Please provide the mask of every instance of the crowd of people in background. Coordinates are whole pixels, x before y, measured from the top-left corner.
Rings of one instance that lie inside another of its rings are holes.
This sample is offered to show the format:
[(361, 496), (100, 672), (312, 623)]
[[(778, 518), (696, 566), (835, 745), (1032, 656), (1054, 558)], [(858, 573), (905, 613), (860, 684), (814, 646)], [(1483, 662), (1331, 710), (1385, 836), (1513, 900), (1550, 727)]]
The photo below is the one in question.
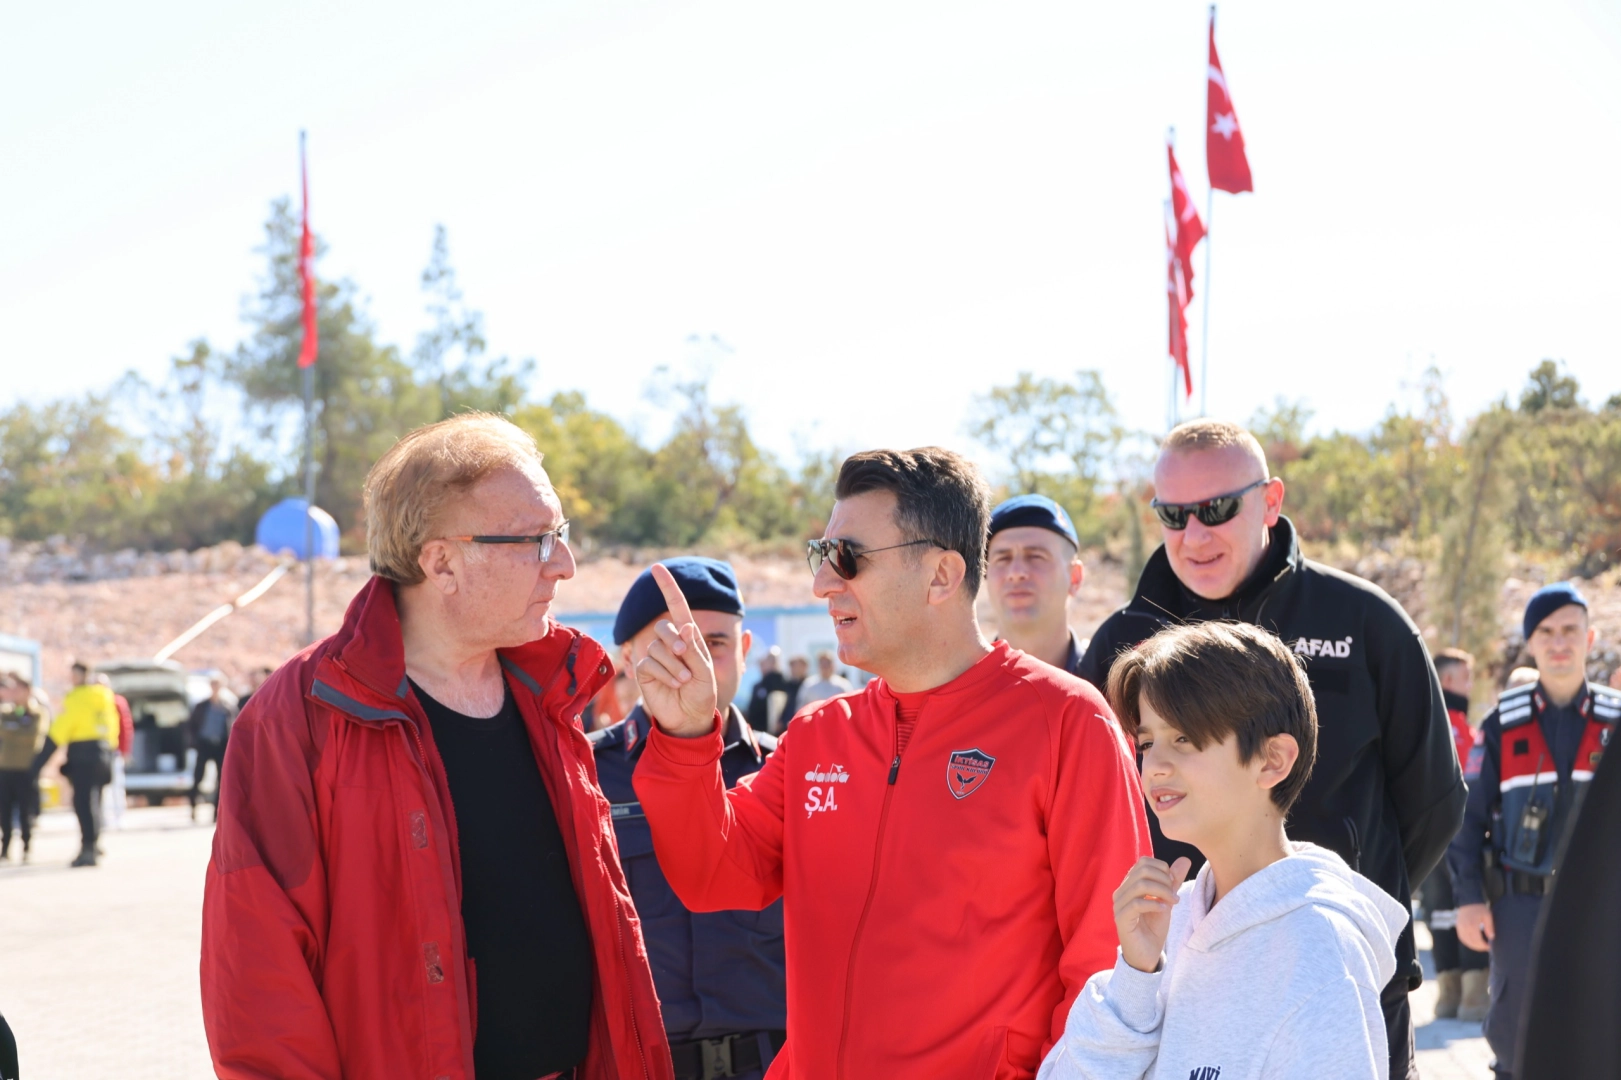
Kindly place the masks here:
[[(1423, 979), (1410, 903), (1429, 926), (1440, 1016), (1484, 1021), (1499, 1078), (1543, 1076), (1521, 1044), (1537, 1045), (1535, 932), (1621, 708), (1621, 694), (1586, 679), (1593, 634), (1585, 597), (1568, 582), (1537, 591), (1523, 615), (1527, 665), (1482, 695), (1475, 657), (1455, 648), (1431, 653), (1403, 607), (1373, 584), (1305, 557), (1260, 444), (1239, 426), (1198, 420), (1171, 431), (1155, 464), (1153, 507), (1163, 531), (1128, 603), (1083, 637), (1068, 618), (1086, 574), (1071, 516), (1046, 495), (1020, 495), (994, 506), (974, 464), (940, 448), (853, 454), (843, 465), (825, 535), (808, 543), (815, 595), (826, 602), (839, 648), (789, 656), (769, 646), (744, 689), (753, 645), (742, 587), (726, 561), (691, 554), (647, 567), (622, 599), (609, 649), (556, 622), (552, 607), (574, 569), (566, 517), (531, 438), (497, 417), (473, 415), (418, 429), (378, 460), (365, 486), (373, 580), (352, 602), (342, 631), (276, 672), (256, 672), (240, 709), (219, 677), (185, 722), (194, 817), (208, 763), (222, 776), (204, 914), (203, 1007), (219, 1075), (467, 1075), (489, 1080), (604, 1077), (927, 1076), (1194, 1078), (1417, 1076), (1410, 994)], [(15, 819), (26, 859), (40, 766), (60, 748), (83, 838), (76, 865), (94, 865), (130, 709), (79, 664), (58, 714), (24, 678), (0, 677), (0, 860), (8, 857)], [(987, 638), (975, 610), (982, 583), (996, 630)]]

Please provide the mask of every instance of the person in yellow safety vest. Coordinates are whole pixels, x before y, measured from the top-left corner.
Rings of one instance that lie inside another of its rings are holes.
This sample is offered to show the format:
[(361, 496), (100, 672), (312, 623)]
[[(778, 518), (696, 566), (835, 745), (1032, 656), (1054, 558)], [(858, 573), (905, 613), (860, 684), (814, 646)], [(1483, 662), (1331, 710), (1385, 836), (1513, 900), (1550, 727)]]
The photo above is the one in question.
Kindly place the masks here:
[(109, 687), (88, 681), (87, 665), (75, 661), (71, 670), (74, 686), (63, 699), (61, 710), (52, 723), (44, 746), (35, 760), (36, 772), (60, 745), (67, 750), (62, 772), (72, 784), (74, 809), (80, 824), (82, 839), (81, 851), (71, 866), (96, 866), (101, 790), (111, 778), (111, 754), (116, 752), (119, 735), (119, 719), (113, 694)]

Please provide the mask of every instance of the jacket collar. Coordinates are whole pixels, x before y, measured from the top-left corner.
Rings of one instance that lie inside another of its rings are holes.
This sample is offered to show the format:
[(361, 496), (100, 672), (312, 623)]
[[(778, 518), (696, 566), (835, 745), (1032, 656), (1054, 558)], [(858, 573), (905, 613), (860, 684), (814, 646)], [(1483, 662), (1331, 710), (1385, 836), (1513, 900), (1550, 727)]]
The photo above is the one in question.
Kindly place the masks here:
[[(1012, 647), (1003, 639), (992, 643), (991, 649), (965, 671), (954, 679), (928, 691), (931, 701), (973, 692), (984, 682), (1006, 666), (1013, 651)], [(871, 680), (867, 685), (867, 689), (883, 702), (886, 709), (892, 709), (896, 700), (895, 693), (882, 677)]]
[[(375, 575), (351, 600), (341, 627), (326, 643), (325, 658), (341, 670), (351, 690), (356, 682), (370, 692), (370, 711), (397, 713), (410, 698), (403, 652), (403, 639), (393, 583)], [(600, 670), (605, 656), (600, 646), (578, 632), (549, 621), (547, 633), (535, 641), (497, 653), (504, 670), (538, 697), (544, 693), (560, 678), (567, 678), (570, 686), (563, 688), (571, 696), (587, 684), (600, 685)], [(324, 662), (315, 677), (321, 681)]]
[(1153, 553), (1144, 568), (1131, 607), (1149, 614), (1177, 619), (1192, 618), (1204, 620), (1236, 618), (1248, 621), (1277, 583), (1301, 568), (1304, 562), (1292, 521), (1281, 515), (1272, 530), (1267, 551), (1261, 562), (1234, 594), (1222, 600), (1208, 600), (1189, 590), (1173, 572), (1163, 544)]

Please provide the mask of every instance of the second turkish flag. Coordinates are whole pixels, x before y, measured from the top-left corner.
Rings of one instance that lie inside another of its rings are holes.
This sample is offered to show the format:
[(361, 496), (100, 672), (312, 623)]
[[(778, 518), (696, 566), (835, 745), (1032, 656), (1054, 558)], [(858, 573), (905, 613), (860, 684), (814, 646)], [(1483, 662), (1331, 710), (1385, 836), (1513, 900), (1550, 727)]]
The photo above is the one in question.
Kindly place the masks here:
[(1209, 182), (1213, 189), (1234, 193), (1254, 191), (1243, 135), (1238, 123), (1227, 83), (1217, 52), (1214, 34), (1215, 9), (1212, 5), (1209, 28), (1207, 119), (1207, 159)]

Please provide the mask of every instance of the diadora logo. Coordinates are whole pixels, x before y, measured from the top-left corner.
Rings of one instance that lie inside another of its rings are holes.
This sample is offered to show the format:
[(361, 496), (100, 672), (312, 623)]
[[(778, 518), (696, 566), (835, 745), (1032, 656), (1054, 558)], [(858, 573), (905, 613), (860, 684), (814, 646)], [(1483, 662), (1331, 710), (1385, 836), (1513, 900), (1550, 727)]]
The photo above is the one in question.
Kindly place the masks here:
[(1348, 636), (1342, 639), (1329, 640), (1300, 638), (1294, 642), (1293, 649), (1297, 654), (1309, 657), (1319, 656), (1344, 658), (1350, 656), (1353, 638)]
[(825, 772), (818, 762), (813, 769), (805, 773), (805, 780), (812, 785), (807, 790), (807, 797), (805, 805), (808, 820), (814, 813), (838, 810), (836, 799), (837, 785), (847, 783), (850, 779), (850, 775), (844, 767), (835, 763), (831, 764)]
[(954, 751), (949, 755), (947, 774), (948, 788), (956, 799), (960, 800), (977, 791), (991, 771), (996, 759), (976, 749)]
[(1188, 1080), (1219, 1080), (1221, 1070), (1221, 1066), (1205, 1066), (1203, 1067), (1198, 1067), (1190, 1071)]

